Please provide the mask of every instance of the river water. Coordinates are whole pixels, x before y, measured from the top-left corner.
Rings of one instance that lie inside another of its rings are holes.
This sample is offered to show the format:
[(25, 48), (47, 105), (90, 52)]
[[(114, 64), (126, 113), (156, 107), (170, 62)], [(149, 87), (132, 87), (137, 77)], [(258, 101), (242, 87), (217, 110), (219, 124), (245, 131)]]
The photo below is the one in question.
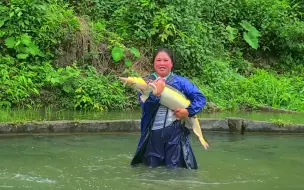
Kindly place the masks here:
[(304, 190), (304, 136), (298, 135), (238, 135), (210, 132), (204, 132), (211, 145), (210, 149), (204, 150), (193, 135), (191, 141), (199, 166), (199, 170), (175, 169), (157, 168), (153, 169), (142, 166), (134, 168), (129, 166), (136, 147), (139, 136), (138, 134), (95, 134), (48, 136), (33, 135), (29, 136), (0, 136), (1, 153), (0, 158), (0, 189), (42, 189), (87, 190), (93, 189), (132, 190), (153, 189), (158, 190), (162, 189), (175, 190), (181, 189), (218, 190)]

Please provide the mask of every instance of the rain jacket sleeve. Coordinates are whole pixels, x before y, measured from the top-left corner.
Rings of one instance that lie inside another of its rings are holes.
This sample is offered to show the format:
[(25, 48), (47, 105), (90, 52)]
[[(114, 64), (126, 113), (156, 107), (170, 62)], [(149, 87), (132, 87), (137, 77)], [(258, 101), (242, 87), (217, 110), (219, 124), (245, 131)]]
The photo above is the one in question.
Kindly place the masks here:
[(140, 104), (142, 111), (143, 109), (143, 105), (145, 104), (141, 101), (140, 97), (142, 94), (138, 92), (138, 100)]
[(205, 97), (196, 86), (187, 79), (186, 78), (182, 78), (181, 83), (183, 87), (184, 94), (188, 97), (191, 103), (187, 109), (189, 113), (189, 117), (193, 117), (194, 116), (201, 111), (206, 104), (206, 99)]

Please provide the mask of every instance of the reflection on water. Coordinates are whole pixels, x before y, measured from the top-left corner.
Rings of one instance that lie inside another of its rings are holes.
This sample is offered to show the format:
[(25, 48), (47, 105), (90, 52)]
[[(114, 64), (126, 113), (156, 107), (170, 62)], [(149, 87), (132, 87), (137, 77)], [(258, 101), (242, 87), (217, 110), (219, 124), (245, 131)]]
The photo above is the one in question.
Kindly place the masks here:
[[(108, 112), (86, 111), (64, 110), (56, 110), (50, 109), (44, 108), (46, 109), (34, 110), (0, 110), (0, 122), (7, 122), (30, 121), (36, 121), (49, 120), (47, 121), (56, 120), (110, 120), (133, 119), (140, 119), (141, 115), (141, 110), (128, 111), (114, 112)], [(198, 118), (215, 118), (238, 117), (248, 119), (265, 121), (282, 120), (288, 122), (304, 124), (304, 114), (287, 114), (277, 113), (259, 112), (253, 111), (255, 112), (232, 112), (210, 113), (202, 113), (198, 114)]]
[(303, 136), (283, 135), (248, 135), (242, 136), (229, 134), (205, 133), (212, 146), (209, 150), (203, 150), (196, 138), (191, 138), (191, 143), (200, 168), (196, 170), (157, 168), (153, 169), (142, 166), (131, 168), (130, 163), (138, 142), (139, 135), (79, 135), (57, 136), (26, 136), (0, 137), (1, 150), (0, 159), (0, 189), (6, 189), (84, 189), (130, 189), (134, 190), (149, 189), (159, 190), (164, 189), (172, 190), (181, 189), (231, 190), (244, 189), (248, 190), (265, 189), (269, 190), (280, 189), (304, 189), (304, 170), (304, 145)]

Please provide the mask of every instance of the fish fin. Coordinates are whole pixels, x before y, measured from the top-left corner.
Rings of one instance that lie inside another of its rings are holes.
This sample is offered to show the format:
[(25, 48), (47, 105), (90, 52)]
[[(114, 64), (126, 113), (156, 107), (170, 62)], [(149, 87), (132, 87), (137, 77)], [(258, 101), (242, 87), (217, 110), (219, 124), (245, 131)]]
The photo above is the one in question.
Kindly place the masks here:
[(192, 124), (193, 132), (195, 133), (203, 147), (206, 149), (209, 147), (209, 143), (208, 142), (204, 137), (202, 133), (202, 129), (201, 128), (197, 117), (195, 115), (194, 118), (190, 118), (191, 121), (193, 125)]
[(191, 120), (191, 118), (187, 117), (189, 118), (184, 119), (185, 124), (185, 128), (186, 126), (187, 128), (192, 129), (193, 128), (193, 124)]

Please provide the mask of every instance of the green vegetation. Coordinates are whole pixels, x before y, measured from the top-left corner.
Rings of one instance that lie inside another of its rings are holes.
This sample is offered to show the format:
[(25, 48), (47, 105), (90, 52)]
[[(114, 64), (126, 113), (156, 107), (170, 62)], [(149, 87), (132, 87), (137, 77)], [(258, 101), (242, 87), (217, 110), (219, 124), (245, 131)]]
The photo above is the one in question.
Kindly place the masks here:
[(287, 121), (279, 119), (274, 119), (272, 120), (271, 121), (271, 122), (276, 124), (279, 125), (280, 128), (285, 128), (286, 127), (295, 124), (291, 121), (287, 120)]
[(186, 0), (159, 0), (155, 1), (145, 0), (77, 0), (5, 0), (0, 2), (0, 108), (34, 108), (47, 107), (88, 110), (120, 110), (138, 108), (136, 93), (118, 81), (116, 76), (143, 75), (152, 71), (152, 54), (156, 47), (165, 46), (172, 48), (176, 54), (178, 63), (174, 69), (177, 73), (188, 77), (197, 84), (217, 110), (233, 110), (247, 108), (253, 108), (258, 105), (265, 105), (304, 112), (304, 3), (299, 0), (208, 0), (204, 1)]

